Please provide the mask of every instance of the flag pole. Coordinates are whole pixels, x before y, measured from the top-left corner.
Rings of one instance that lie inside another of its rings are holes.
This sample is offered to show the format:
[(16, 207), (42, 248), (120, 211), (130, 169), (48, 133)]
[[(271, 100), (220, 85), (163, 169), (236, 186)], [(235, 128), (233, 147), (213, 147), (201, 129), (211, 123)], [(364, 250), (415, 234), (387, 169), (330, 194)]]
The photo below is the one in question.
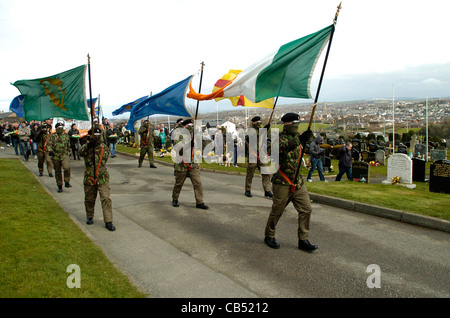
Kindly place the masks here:
[[(202, 83), (203, 71), (205, 64), (202, 60), (201, 67), (201, 73), (200, 77), (199, 90), (198, 92), (200, 95)], [(195, 118), (193, 119), (197, 120), (199, 105), (199, 100), (197, 100), (197, 104), (196, 109)]]
[[(95, 137), (94, 136), (94, 114), (95, 110), (93, 106), (92, 99), (91, 79), (90, 59), (89, 52), (87, 56), (88, 58), (88, 68), (89, 88), (90, 99), (91, 117), (91, 138)], [(93, 172), (94, 180), (96, 179), (95, 176), (96, 167), (95, 158), (95, 149), (93, 149)]]
[[(342, 2), (340, 2), (337, 8), (337, 9), (333, 22), (334, 25), (330, 33), (330, 37), (325, 58), (320, 78), (314, 102), (313, 107), (308, 126), (308, 130), (309, 130), (312, 124), (313, 119), (318, 100), (319, 95), (326, 66), (334, 33), (335, 29), (335, 27), (341, 7)], [(302, 143), (302, 146), (299, 161), (298, 159), (298, 164), (294, 180), (295, 185), (296, 184), (301, 166), (302, 164), (302, 159), (304, 152), (305, 147), (306, 149), (306, 144), (307, 140)]]
[(278, 100), (278, 95), (275, 100), (271, 114), (269, 118), (268, 124), (270, 125), (272, 118), (272, 117), (274, 113), (275, 108)]

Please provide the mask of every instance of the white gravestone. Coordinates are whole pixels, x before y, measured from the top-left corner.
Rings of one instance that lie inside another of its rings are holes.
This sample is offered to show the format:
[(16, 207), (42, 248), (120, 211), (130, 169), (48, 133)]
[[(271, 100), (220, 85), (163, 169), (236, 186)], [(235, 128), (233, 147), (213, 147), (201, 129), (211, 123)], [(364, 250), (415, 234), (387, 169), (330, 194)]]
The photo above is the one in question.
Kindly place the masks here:
[(409, 155), (396, 153), (392, 155), (388, 158), (387, 171), (387, 179), (384, 183), (392, 183), (392, 178), (396, 177), (400, 177), (400, 184), (408, 185), (412, 185), (412, 161)]

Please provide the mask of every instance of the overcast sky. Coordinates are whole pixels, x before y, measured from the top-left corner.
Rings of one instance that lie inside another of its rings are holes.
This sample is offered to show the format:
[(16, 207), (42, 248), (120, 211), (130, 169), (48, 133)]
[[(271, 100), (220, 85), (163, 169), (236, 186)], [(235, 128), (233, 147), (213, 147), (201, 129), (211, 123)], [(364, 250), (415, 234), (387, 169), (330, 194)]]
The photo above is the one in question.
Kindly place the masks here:
[[(21, 93), (11, 84), (17, 80), (38, 78), (56, 74), (87, 63), (87, 53), (91, 58), (92, 93), (94, 98), (99, 96), (106, 117), (122, 105), (145, 95), (155, 94), (194, 73), (193, 87), (198, 91), (200, 63), (205, 62), (201, 93), (210, 93), (215, 82), (230, 69), (244, 69), (284, 44), (319, 30), (332, 23), (339, 0), (229, 0), (225, 1), (205, 0), (119, 0), (80, 0), (76, 1), (58, 0), (0, 0), (0, 111), (8, 111), (11, 100)], [(343, 0), (318, 102), (350, 100), (365, 98), (391, 97), (393, 84), (396, 97), (450, 97), (450, 49), (448, 15), (450, 11), (450, 0), (379, 0), (375, 1), (357, 0)], [(233, 108), (228, 100), (218, 102), (200, 102), (200, 112)], [(322, 66), (320, 61), (316, 67), (311, 93), (315, 96), (317, 82)], [(303, 99), (283, 99), (283, 103), (309, 102)], [(196, 106), (196, 101), (187, 98), (188, 106)], [(90, 90), (86, 82), (87, 95)]]

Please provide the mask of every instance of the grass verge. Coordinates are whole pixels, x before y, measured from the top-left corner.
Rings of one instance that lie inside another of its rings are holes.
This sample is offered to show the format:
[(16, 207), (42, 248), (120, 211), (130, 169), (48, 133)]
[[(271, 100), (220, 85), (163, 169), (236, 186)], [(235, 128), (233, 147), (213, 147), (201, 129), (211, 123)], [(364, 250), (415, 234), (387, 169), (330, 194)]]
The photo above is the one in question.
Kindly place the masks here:
[[(5, 298), (141, 298), (145, 296), (132, 285), (128, 278), (113, 265), (97, 245), (92, 242), (70, 218), (52, 197), (45, 190), (27, 168), (16, 159), (0, 159), (0, 190), (1, 194), (0, 209), (0, 297)], [(71, 288), (67, 287), (67, 281), (72, 272), (67, 272), (67, 267), (73, 263), (80, 267), (81, 288)]]

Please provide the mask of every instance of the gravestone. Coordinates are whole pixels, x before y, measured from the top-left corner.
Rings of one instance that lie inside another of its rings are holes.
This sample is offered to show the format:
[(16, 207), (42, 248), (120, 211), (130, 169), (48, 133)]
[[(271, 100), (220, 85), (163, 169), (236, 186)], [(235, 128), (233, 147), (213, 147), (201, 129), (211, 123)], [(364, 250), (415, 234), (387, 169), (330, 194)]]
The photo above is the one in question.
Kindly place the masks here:
[(400, 177), (400, 183), (407, 184), (412, 184), (412, 161), (410, 157), (405, 154), (395, 153), (388, 158), (387, 173), (387, 181), (391, 181), (395, 177)]
[(377, 162), (381, 165), (385, 165), (385, 151), (381, 149), (378, 149), (375, 153), (375, 162)]
[(360, 181), (364, 178), (365, 179), (365, 183), (369, 183), (370, 170), (370, 166), (368, 163), (361, 161), (355, 161), (357, 162), (352, 162), (352, 176), (354, 181)]
[(404, 144), (400, 144), (397, 149), (399, 150), (396, 152), (404, 154), (408, 154), (407, 148)]
[(358, 151), (359, 152), (361, 152), (361, 141), (357, 139), (354, 139), (350, 142), (352, 142), (352, 148)]
[(430, 174), (429, 191), (432, 192), (443, 193), (450, 194), (450, 160), (438, 160), (430, 165)]
[(362, 152), (361, 153), (361, 161), (368, 162), (369, 162), (369, 153), (368, 151), (364, 151)]
[(424, 159), (414, 158), (412, 159), (413, 167), (413, 181), (425, 182), (428, 181), (425, 177), (425, 165), (426, 161)]
[(415, 147), (415, 145), (419, 143), (418, 138), (416, 134), (413, 134), (410, 141), (410, 148), (413, 152), (413, 156), (414, 155)]
[(431, 151), (431, 160), (432, 162), (442, 160), (446, 160), (446, 157), (447, 153), (445, 149), (434, 149), (432, 150)]
[(418, 155), (419, 154), (423, 156), (425, 153), (426, 155), (426, 145), (424, 144), (419, 143), (415, 145), (414, 150), (414, 154), (413, 152), (414, 157), (417, 157)]
[(378, 146), (374, 140), (370, 140), (368, 146), (369, 152), (376, 152), (377, 149), (378, 151)]

